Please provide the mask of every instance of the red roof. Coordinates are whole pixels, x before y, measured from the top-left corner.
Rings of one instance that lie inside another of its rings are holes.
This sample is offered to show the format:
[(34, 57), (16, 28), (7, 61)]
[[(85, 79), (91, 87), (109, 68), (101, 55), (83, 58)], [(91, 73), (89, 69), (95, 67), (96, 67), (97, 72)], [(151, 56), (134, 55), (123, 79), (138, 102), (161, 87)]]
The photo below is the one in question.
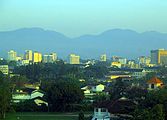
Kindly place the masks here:
[(159, 79), (156, 77), (154, 77), (147, 82), (149, 84), (163, 84), (163, 82)]

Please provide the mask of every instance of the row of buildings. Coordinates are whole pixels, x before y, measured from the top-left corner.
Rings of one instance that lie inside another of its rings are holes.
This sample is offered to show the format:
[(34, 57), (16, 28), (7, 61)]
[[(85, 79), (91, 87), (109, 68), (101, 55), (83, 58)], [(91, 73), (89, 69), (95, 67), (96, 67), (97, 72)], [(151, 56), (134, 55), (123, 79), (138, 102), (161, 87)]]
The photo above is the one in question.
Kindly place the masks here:
[(148, 57), (144, 56), (140, 56), (137, 60), (128, 60), (125, 58), (120, 57), (116, 56), (114, 56), (112, 57), (112, 61), (111, 66), (120, 68), (124, 67), (123, 68), (127, 67), (130, 68), (142, 68), (148, 66), (146, 67), (150, 67), (162, 65), (167, 65), (167, 50), (163, 49), (160, 49), (156, 50), (152, 50), (150, 56)]
[[(135, 67), (135, 63), (136, 63), (140, 66), (145, 65), (149, 66), (158, 65), (167, 64), (167, 50), (163, 49), (159, 49), (157, 50), (152, 50), (151, 53), (150, 57), (141, 56), (137, 59), (139, 60), (128, 60), (125, 58), (120, 57), (116, 56), (113, 56), (111, 60), (112, 60), (113, 64), (112, 62), (113, 67), (115, 65), (119, 67), (122, 65), (124, 65), (128, 64), (133, 67)], [(42, 62), (42, 61), (46, 63), (48, 62), (51, 63), (56, 61), (57, 59), (57, 54), (55, 53), (47, 54), (43, 55), (40, 53), (35, 51), (34, 53), (32, 50), (26, 50), (24, 55), (20, 56), (19, 56), (16, 54), (18, 53), (13, 50), (12, 50), (8, 52), (8, 60), (11, 61), (18, 61), (23, 60), (23, 63), (33, 62), (34, 63)], [(80, 64), (80, 56), (75, 54), (70, 54), (69, 57), (68, 62), (71, 64)], [(100, 57), (100, 61), (105, 62), (107, 61), (107, 56), (106, 54), (102, 54)]]
[[(55, 53), (53, 53), (42, 55), (42, 53), (35, 51), (34, 52), (31, 50), (26, 50), (24, 55), (20, 56), (18, 56), (16, 51), (12, 50), (11, 49), (8, 53), (8, 61), (16, 61), (21, 62), (22, 65), (26, 65), (30, 63), (38, 63), (42, 62), (47, 63), (53, 63), (57, 61), (58, 59), (57, 54)], [(70, 54), (69, 59), (70, 60), (68, 60), (70, 64), (80, 64), (80, 56), (74, 54)]]
[(57, 59), (57, 54), (55, 53), (47, 54), (43, 56), (42, 55), (41, 53), (36, 51), (34, 52), (31, 50), (26, 50), (24, 55), (20, 56), (18, 56), (16, 51), (12, 50), (11, 49), (8, 53), (8, 60), (11, 61), (22, 61), (23, 64), (36, 63), (43, 62), (41, 61), (46, 62), (55, 62)]

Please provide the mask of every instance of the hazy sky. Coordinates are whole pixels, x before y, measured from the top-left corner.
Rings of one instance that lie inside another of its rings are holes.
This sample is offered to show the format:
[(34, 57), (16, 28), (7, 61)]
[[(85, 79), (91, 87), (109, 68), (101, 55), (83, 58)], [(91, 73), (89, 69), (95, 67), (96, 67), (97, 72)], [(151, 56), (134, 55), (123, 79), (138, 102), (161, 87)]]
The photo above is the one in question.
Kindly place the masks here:
[(167, 32), (167, 0), (0, 0), (0, 31), (11, 30), (26, 27), (41, 27), (46, 29), (53, 30), (63, 33), (68, 36), (73, 37), (78, 36), (84, 34), (96, 34), (104, 31), (110, 29), (119, 28), (123, 28), (132, 29), (141, 32), (145, 31), (154, 30), (161, 32)]

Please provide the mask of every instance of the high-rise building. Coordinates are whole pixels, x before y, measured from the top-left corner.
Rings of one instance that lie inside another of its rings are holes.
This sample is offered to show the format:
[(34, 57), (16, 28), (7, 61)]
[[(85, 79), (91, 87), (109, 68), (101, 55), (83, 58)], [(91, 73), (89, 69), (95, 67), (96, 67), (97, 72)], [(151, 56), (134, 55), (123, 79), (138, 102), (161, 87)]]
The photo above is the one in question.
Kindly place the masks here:
[(32, 61), (33, 59), (33, 54), (32, 50), (26, 50), (25, 53), (25, 60), (27, 60)]
[(146, 65), (150, 64), (151, 60), (151, 58), (150, 57), (140, 56), (138, 59), (139, 66), (140, 65)]
[(160, 65), (161, 64), (167, 64), (167, 50), (163, 49), (158, 49), (160, 50), (152, 50), (151, 53), (151, 63), (154, 64)]
[(57, 54), (55, 53), (50, 53), (52, 54), (47, 55), (49, 54), (44, 55), (43, 58), (43, 62), (46, 63), (52, 63), (56, 61), (57, 59)]
[(121, 56), (118, 60), (118, 62), (119, 62), (123, 65), (127, 64), (127, 59), (125, 58), (121, 58)]
[(114, 62), (118, 62), (122, 64), (123, 66), (123, 64), (127, 64), (127, 59), (122, 57), (116, 56), (112, 56), (112, 61)]
[(34, 52), (33, 57), (33, 62), (36, 63), (42, 62), (42, 54), (38, 52)]
[(51, 53), (50, 56), (51, 59), (49, 60), (53, 61), (53, 62), (57, 60), (57, 54), (55, 53)]
[(11, 61), (16, 61), (17, 57), (17, 53), (13, 50), (10, 50), (8, 53), (8, 60)]
[(105, 62), (107, 61), (107, 56), (108, 55), (105, 54), (101, 55), (100, 60), (100, 61)]
[(70, 54), (70, 64), (80, 64), (80, 56), (74, 54)]

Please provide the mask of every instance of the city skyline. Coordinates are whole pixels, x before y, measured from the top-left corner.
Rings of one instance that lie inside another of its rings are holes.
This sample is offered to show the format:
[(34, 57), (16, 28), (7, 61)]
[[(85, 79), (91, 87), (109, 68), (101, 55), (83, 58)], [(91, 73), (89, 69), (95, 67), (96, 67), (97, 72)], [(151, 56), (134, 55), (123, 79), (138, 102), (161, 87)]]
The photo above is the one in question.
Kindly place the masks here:
[[(40, 60), (41, 58), (43, 59), (38, 62), (41, 62), (43, 60), (45, 61), (45, 57), (47, 62), (48, 57), (47, 59), (47, 57), (53, 56), (53, 59), (56, 60), (59, 58), (59, 59), (63, 59), (62, 56), (57, 54), (57, 52), (53, 51), (49, 53), (47, 52), (48, 53), (43, 53), (40, 51), (33, 50), (29, 49), (30, 50), (25, 50), (21, 53), (19, 53), (19, 52), (12, 49), (11, 50), (6, 52), (7, 58), (4, 58), (4, 59), (8, 60), (12, 60), (17, 61), (17, 57), (18, 57), (23, 60), (35, 61), (33, 60), (34, 58), (34, 54), (40, 54)], [(93, 59), (98, 60), (104, 62), (108, 61), (107, 60), (120, 58), (125, 59), (133, 60), (137, 59), (141, 57), (141, 58), (146, 57), (150, 57), (151, 59), (152, 55), (152, 52), (155, 51), (167, 51), (166, 49), (162, 48), (158, 49), (156, 49), (149, 51), (149, 55), (145, 56), (146, 55), (136, 56), (138, 57), (131, 59), (133, 58), (123, 57), (125, 56), (114, 55), (110, 54), (110, 55), (105, 53), (101, 54), (100, 53), (98, 58), (84, 58), (80, 55), (79, 54), (71, 53), (65, 57), (71, 58), (69, 57), (73, 57), (75, 58), (76, 56), (77, 60), (79, 58), (80, 60), (80, 58), (84, 60), (85, 59)], [(0, 56), (0, 58), (3, 58), (3, 57)]]

